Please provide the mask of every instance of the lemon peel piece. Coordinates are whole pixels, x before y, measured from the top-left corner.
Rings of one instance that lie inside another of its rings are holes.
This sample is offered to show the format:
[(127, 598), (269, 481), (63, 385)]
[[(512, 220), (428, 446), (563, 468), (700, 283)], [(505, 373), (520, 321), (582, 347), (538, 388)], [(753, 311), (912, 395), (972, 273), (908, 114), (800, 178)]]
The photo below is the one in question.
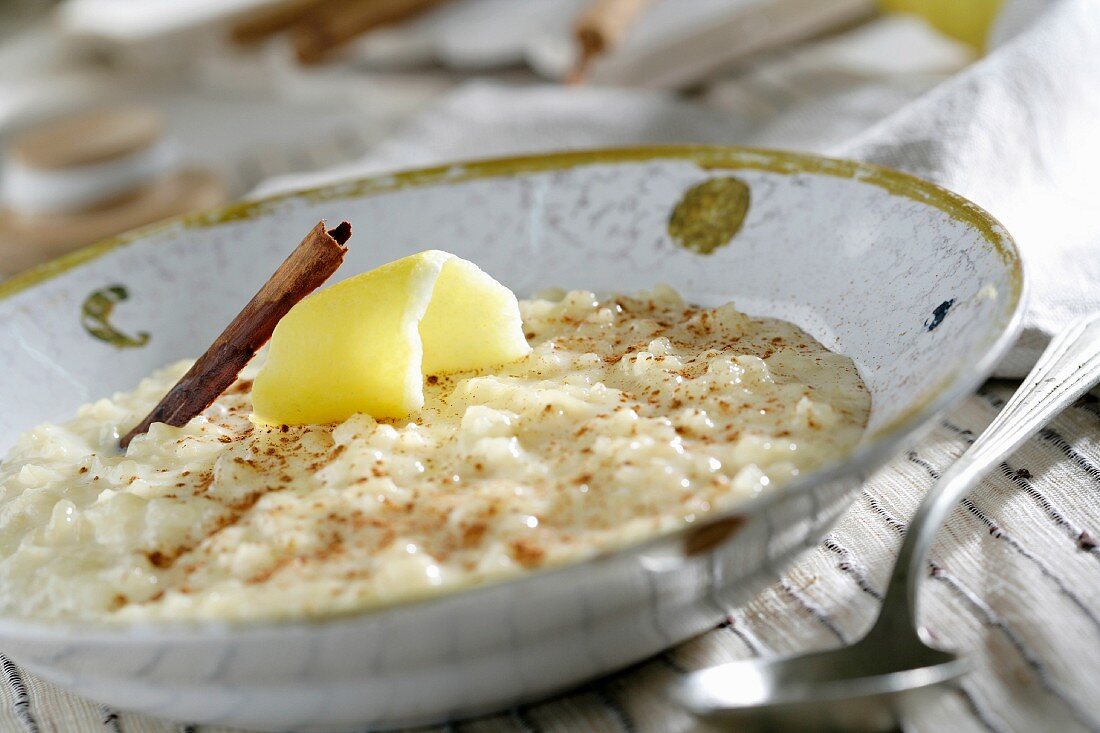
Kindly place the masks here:
[(440, 250), (427, 250), (352, 277), (305, 298), (286, 314), (273, 332), (267, 359), (257, 374), (252, 390), (253, 421), (263, 424), (320, 424), (344, 420), (358, 412), (377, 417), (403, 418), (423, 407), (423, 375), (482, 368), (518, 360), (529, 352), (515, 295), (472, 263)]

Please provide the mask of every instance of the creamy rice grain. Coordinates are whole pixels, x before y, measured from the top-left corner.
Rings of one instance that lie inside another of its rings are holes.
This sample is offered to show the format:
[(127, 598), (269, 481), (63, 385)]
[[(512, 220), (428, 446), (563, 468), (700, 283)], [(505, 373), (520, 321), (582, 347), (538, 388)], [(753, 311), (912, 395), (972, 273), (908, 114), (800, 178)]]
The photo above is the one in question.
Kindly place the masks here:
[(336, 425), (263, 428), (249, 422), (252, 367), (209, 410), (180, 429), (158, 424), (119, 455), (117, 437), (145, 414), (189, 366), (183, 362), (155, 373), (134, 391), (86, 405), (67, 424), (42, 425), (23, 435), (0, 467), (0, 613), (46, 618), (249, 618), (320, 615), (414, 598), (577, 560), (676, 528), (766, 491), (854, 448), (866, 423), (871, 399), (850, 359), (831, 353), (791, 323), (748, 317), (728, 305), (710, 310), (689, 306), (667, 287), (648, 294), (599, 298), (583, 290), (520, 302), (533, 353), (523, 361), (488, 371), (428, 377), (423, 411), (403, 421), (377, 421), (362, 414)]

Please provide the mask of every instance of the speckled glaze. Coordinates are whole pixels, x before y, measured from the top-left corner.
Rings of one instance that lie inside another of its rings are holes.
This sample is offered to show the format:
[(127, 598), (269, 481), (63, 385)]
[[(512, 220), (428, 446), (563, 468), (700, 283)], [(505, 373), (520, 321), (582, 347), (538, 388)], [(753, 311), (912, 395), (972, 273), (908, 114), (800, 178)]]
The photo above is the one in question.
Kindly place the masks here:
[[(0, 445), (39, 421), (65, 419), (82, 403), (131, 386), (157, 366), (201, 352), (317, 219), (350, 220), (356, 229), (342, 277), (425, 248), (443, 248), (477, 263), (521, 295), (549, 285), (627, 292), (665, 281), (704, 306), (732, 300), (742, 311), (793, 320), (828, 347), (853, 357), (874, 397), (867, 437), (854, 455), (703, 524), (577, 565), (427, 601), (323, 620), (249, 625), (171, 624), (117, 628), (0, 619), (0, 649), (44, 678), (103, 703), (189, 722), (230, 724), (265, 730), (335, 731), (408, 725), (482, 713), (538, 698), (645, 658), (712, 625), (771, 580), (804, 548), (817, 542), (852, 499), (864, 477), (926, 430), (936, 415), (979, 385), (1015, 336), (1024, 297), (1018, 250), (1000, 226), (974, 205), (930, 184), (881, 168), (794, 154), (731, 148), (694, 147), (583, 152), (467, 164), (359, 181), (247, 204), (159, 226), (82, 251), (0, 285), (4, 412), (0, 413)], [(717, 177), (737, 181), (699, 187)]]

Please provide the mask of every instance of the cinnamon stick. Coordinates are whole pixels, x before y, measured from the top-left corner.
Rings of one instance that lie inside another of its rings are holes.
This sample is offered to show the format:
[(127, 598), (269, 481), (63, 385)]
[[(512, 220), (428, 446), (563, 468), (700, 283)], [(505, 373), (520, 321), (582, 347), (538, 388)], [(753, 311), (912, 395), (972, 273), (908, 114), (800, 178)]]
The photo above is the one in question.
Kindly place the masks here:
[(299, 61), (305, 64), (322, 62), (334, 51), (365, 32), (387, 25), (396, 23), (421, 13), (448, 0), (329, 0), (299, 22), (293, 33), (293, 43)]
[(579, 14), (574, 24), (574, 33), (579, 52), (577, 62), (566, 78), (567, 84), (578, 84), (583, 82), (591, 63), (595, 58), (612, 50), (621, 43), (630, 27), (652, 0), (595, 0)]
[(273, 7), (265, 7), (238, 20), (229, 32), (233, 41), (240, 44), (250, 44), (259, 42), (292, 27), (321, 5), (329, 0), (288, 0)]
[(280, 319), (298, 302), (325, 282), (341, 264), (347, 251), (346, 243), (351, 235), (351, 225), (345, 221), (332, 230), (326, 230), (325, 221), (316, 225), (207, 350), (146, 417), (119, 441), (124, 450), (134, 437), (143, 433), (156, 421), (175, 426), (182, 426), (210, 406), (236, 379), (242, 369), (269, 339)]

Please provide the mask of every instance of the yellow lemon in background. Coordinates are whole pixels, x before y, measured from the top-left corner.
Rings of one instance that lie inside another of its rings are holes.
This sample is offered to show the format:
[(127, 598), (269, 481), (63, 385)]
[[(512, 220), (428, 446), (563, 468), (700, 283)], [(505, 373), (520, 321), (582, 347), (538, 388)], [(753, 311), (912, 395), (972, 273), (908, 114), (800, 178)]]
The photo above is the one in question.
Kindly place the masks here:
[(1004, 0), (881, 0), (882, 7), (888, 11), (907, 12), (922, 16), (943, 33), (980, 49), (984, 48), (987, 36), (994, 19)]
[(515, 295), (475, 265), (446, 252), (430, 249), (347, 279), (306, 298), (293, 307), (279, 323), (272, 336), (267, 358), (256, 377), (252, 391), (253, 419), (262, 424), (319, 424), (343, 420), (359, 412), (378, 418), (403, 418), (423, 406), (423, 375), (477, 369), (521, 359), (529, 352)]

